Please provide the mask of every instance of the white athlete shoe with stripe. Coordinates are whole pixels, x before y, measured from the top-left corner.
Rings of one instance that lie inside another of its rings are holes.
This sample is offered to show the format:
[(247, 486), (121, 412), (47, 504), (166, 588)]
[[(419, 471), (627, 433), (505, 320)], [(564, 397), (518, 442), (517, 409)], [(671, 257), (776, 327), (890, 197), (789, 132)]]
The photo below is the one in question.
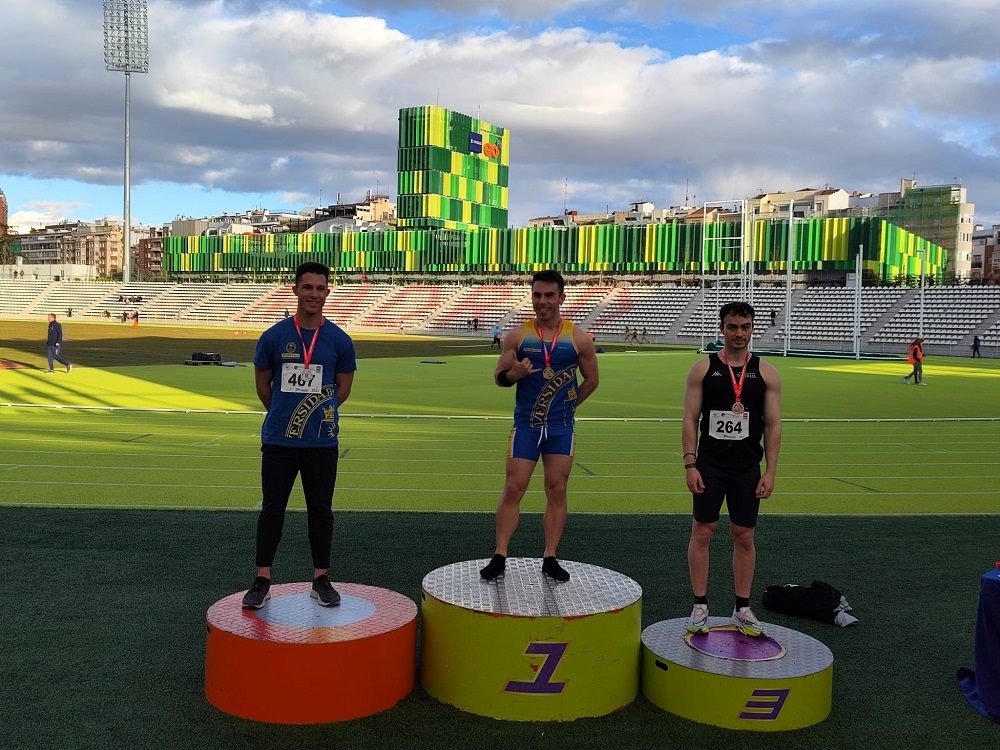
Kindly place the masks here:
[(767, 633), (761, 622), (757, 618), (750, 607), (742, 607), (738, 609), (734, 609), (732, 616), (732, 623), (739, 631), (745, 635), (753, 637), (765, 637)]

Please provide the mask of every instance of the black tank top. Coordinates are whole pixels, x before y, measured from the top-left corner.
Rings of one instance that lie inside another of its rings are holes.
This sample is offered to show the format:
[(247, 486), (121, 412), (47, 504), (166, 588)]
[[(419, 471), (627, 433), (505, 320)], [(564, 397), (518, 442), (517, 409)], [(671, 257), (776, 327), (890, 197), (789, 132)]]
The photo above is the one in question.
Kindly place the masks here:
[[(747, 364), (747, 372), (744, 379), (741, 402), (749, 413), (749, 434), (741, 440), (722, 440), (711, 436), (710, 411), (731, 411), (735, 401), (735, 394), (729, 366), (723, 362), (717, 353), (709, 355), (709, 367), (703, 379), (702, 408), (698, 459), (718, 469), (735, 473), (741, 472), (760, 462), (763, 457), (764, 399), (766, 384), (760, 372), (760, 358), (750, 353)], [(743, 366), (731, 368), (738, 384)]]

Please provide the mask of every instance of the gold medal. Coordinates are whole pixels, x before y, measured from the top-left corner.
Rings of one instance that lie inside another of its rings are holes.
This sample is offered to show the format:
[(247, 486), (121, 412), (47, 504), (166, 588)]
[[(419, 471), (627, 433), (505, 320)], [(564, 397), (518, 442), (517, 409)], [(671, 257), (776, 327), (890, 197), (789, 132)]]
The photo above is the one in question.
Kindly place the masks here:
[(552, 367), (546, 367), (543, 371), (543, 376), (547, 379), (551, 379), (555, 373)]
[(744, 411), (744, 405), (738, 401), (733, 404), (732, 411), (736, 414), (742, 414)]

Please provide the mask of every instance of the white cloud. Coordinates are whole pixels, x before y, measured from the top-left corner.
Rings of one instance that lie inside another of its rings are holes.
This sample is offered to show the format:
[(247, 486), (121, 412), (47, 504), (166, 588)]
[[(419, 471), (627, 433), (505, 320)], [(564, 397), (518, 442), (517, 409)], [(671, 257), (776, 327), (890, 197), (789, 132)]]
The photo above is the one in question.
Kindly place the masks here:
[[(961, 175), (981, 218), (999, 222), (1000, 57), (988, 34), (992, 4), (847, 0), (833, 9), (818, 1), (770, 3), (747, 15), (734, 0), (687, 2), (572, 0), (548, 3), (507, 0), (485, 6), (446, 0), (429, 10), (424, 3), (384, 0), (363, 8), (313, 2), (249, 3), (150, 0), (150, 74), (132, 76), (132, 188), (154, 181), (171, 185), (189, 204), (171, 203), (160, 220), (198, 212), (206, 190), (283, 196), (312, 195), (357, 200), (369, 189), (394, 187), (398, 108), (436, 102), (511, 129), (511, 218), (514, 223), (563, 210), (565, 179), (570, 183), (569, 207), (588, 213), (646, 198), (665, 206), (683, 201), (685, 188), (702, 200), (827, 183), (850, 190), (892, 189), (913, 172), (942, 180)], [(82, 0), (6, 0), (1, 30), (0, 171), (111, 186), (122, 180), (122, 76), (103, 71), (100, 8)], [(679, 55), (669, 51), (677, 31), (666, 23), (705, 34), (731, 30), (752, 40)], [(636, 28), (639, 42), (621, 30)]]

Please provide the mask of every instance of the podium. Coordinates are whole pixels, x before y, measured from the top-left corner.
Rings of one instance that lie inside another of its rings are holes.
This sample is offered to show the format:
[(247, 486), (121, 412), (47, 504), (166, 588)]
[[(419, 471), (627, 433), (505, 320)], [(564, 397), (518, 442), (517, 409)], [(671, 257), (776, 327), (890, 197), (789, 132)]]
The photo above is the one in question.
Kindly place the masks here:
[(561, 560), (572, 579), (559, 583), (542, 574), (540, 558), (508, 558), (505, 574), (490, 582), (480, 579), (479, 571), (489, 560), (464, 561), (439, 568), (426, 575), (422, 583), (421, 684), (433, 698), (462, 710), (494, 718), (527, 721), (558, 721), (608, 714), (625, 706), (637, 696), (639, 687), (641, 611), (641, 587), (627, 576), (593, 565)]
[(768, 637), (758, 638), (743, 635), (725, 618), (710, 618), (708, 635), (692, 635), (686, 632), (687, 617), (657, 622), (642, 632), (642, 689), (645, 696), (656, 705), (676, 715), (702, 723), (726, 728), (759, 731), (779, 731), (803, 728), (820, 722), (828, 716), (832, 707), (832, 653), (824, 644), (802, 633), (772, 624), (767, 625)]
[(223, 711), (243, 718), (282, 724), (315, 724), (359, 718), (390, 708), (413, 691), (416, 668), (416, 603), (399, 593), (370, 586), (338, 582), (333, 584), (343, 598), (338, 607), (323, 607), (310, 597), (311, 583), (280, 584), (270, 587), (272, 599), (259, 610), (241, 609), (242, 591), (220, 600), (207, 611), (205, 696), (211, 704)]

